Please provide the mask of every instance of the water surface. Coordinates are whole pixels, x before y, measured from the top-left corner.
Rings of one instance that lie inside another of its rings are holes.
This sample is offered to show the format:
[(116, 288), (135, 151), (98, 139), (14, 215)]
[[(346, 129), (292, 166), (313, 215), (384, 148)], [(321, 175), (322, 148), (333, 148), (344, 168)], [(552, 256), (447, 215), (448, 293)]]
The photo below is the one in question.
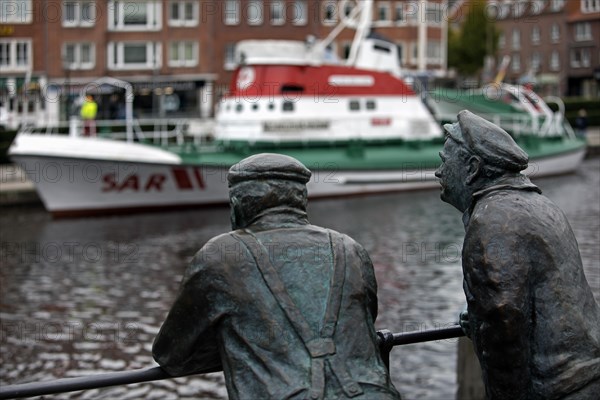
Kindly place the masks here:
[[(211, 237), (230, 230), (228, 208), (215, 208), (171, 213), (69, 220), (52, 220), (42, 208), (5, 208), (0, 215), (0, 280), (0, 385), (155, 366), (151, 354), (151, 344), (174, 298), (184, 269), (196, 251)], [(396, 332), (419, 330), (443, 326), (453, 322), (464, 305), (460, 253), (464, 233), (459, 212), (439, 200), (439, 191), (432, 191), (310, 202), (309, 215), (312, 223), (347, 233), (365, 246), (373, 260), (379, 285), (379, 316), (376, 327)], [(596, 298), (600, 300), (600, 158), (587, 160), (577, 174), (540, 180), (536, 182), (567, 214), (579, 243), (587, 276)], [(391, 369), (393, 380), (405, 399), (453, 399), (456, 391), (456, 340), (407, 345), (393, 350)], [(53, 398), (138, 399), (226, 398), (222, 374), (200, 376), (59, 395)]]

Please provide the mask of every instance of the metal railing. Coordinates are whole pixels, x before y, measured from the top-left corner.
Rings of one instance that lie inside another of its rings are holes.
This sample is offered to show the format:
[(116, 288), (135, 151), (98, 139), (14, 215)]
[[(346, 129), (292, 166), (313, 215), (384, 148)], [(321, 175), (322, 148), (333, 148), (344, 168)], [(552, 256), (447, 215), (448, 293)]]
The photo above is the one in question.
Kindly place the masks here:
[[(30, 397), (85, 390), (153, 381), (174, 378), (159, 367), (153, 367), (145, 369), (99, 374), (95, 375), (60, 379), (44, 382), (38, 382), (10, 385), (0, 387), (0, 399), (9, 399)], [(466, 336), (459, 325), (452, 325), (445, 328), (422, 331), (418, 331), (402, 333), (393, 333), (388, 330), (377, 331), (379, 346), (383, 360), (389, 370), (389, 355), (393, 347), (403, 345), (431, 341), (449, 339)], [(194, 375), (221, 371), (220, 369), (209, 369), (182, 376)]]
[[(132, 135), (128, 135), (127, 123), (123, 120), (96, 120), (96, 136), (125, 141), (131, 140), (144, 141), (150, 140), (153, 144), (165, 146), (174, 140), (176, 144), (182, 145), (187, 141), (191, 141), (198, 145), (204, 143), (210, 135), (214, 122), (210, 120), (202, 121), (193, 121), (186, 119), (132, 119), (131, 128)], [(33, 134), (58, 135), (69, 135), (73, 137), (83, 136), (83, 121), (77, 118), (73, 118), (69, 121), (62, 121), (54, 124), (38, 127), (32, 124), (21, 125), (18, 133)], [(193, 126), (194, 131), (190, 130)]]

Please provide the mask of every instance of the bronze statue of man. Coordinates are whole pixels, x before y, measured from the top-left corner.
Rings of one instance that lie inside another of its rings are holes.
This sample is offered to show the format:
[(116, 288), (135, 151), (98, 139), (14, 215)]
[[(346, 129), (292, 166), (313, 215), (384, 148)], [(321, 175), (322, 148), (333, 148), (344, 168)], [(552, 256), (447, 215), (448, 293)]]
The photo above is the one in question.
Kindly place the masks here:
[(587, 400), (598, 399), (600, 395), (600, 311), (585, 277), (576, 239), (564, 213), (520, 172), (528, 166), (528, 156), (505, 131), (493, 124), (467, 111), (460, 111), (457, 123), (445, 125), (446, 139), (441, 154), (442, 164), (436, 172), (441, 184), (441, 198), (462, 212), (466, 232), (462, 253), (464, 280), (463, 285), (469, 313), (463, 316), (461, 324), (473, 342), (481, 366), (487, 397), (491, 399), (515, 400), (520, 399), (570, 399)]
[(223, 368), (229, 397), (235, 399), (396, 399), (400, 397), (390, 380), (388, 371), (379, 353), (374, 322), (377, 315), (377, 288), (372, 264), (366, 251), (348, 236), (310, 224), (307, 219), (307, 184), (312, 172), (292, 157), (273, 154), (261, 154), (244, 159), (229, 170), (228, 177), (233, 231), (213, 238), (198, 252), (185, 274), (179, 294), (154, 343), (153, 356), (163, 369), (174, 376)]

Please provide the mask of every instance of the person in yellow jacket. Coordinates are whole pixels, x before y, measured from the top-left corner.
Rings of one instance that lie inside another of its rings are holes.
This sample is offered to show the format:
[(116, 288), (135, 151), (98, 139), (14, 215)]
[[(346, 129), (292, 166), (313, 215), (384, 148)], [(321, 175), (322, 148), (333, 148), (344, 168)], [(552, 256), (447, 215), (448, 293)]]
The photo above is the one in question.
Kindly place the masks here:
[(98, 106), (91, 95), (87, 95), (81, 107), (80, 112), (80, 116), (84, 123), (84, 136), (96, 136), (96, 127), (95, 120), (97, 113)]

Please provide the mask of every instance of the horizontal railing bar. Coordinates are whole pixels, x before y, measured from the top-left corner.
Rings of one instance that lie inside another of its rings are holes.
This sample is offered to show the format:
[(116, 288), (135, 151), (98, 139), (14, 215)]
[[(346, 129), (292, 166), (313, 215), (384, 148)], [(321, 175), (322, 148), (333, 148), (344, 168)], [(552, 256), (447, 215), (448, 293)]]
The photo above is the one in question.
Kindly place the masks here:
[(393, 342), (393, 346), (396, 346), (410, 344), (423, 342), (457, 338), (465, 336), (465, 333), (459, 325), (455, 325), (445, 328), (422, 331), (417, 331), (402, 333), (394, 333)]
[[(0, 399), (9, 399), (31, 397), (76, 391), (131, 384), (174, 378), (159, 367), (151, 367), (153, 368), (99, 374), (95, 375), (59, 379), (45, 382), (38, 382), (10, 385), (0, 387)], [(447, 328), (393, 334), (392, 346), (404, 345), (422, 342), (455, 338), (465, 335), (458, 324)], [(188, 375), (193, 375), (221, 371), (213, 368), (209, 370), (196, 372)]]

